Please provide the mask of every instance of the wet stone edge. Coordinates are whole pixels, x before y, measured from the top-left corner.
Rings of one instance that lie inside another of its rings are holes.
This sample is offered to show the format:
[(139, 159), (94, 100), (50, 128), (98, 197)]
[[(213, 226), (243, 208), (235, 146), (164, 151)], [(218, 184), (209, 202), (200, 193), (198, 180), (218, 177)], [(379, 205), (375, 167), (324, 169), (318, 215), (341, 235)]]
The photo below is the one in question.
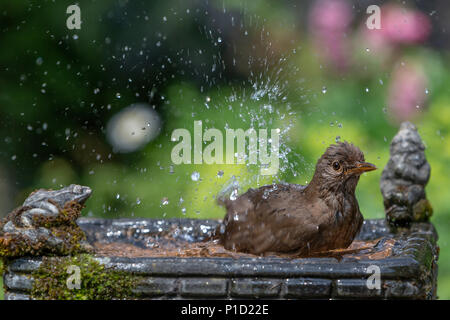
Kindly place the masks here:
[[(333, 258), (296, 259), (290, 260), (278, 258), (248, 258), (236, 260), (228, 258), (122, 258), (96, 257), (95, 259), (108, 267), (140, 275), (142, 278), (133, 293), (142, 298), (187, 298), (191, 297), (228, 298), (358, 298), (414, 298), (426, 299), (435, 298), (437, 267), (437, 237), (433, 225), (426, 223), (421, 223), (413, 226), (407, 235), (408, 239), (404, 256), (371, 261), (363, 260), (345, 259), (339, 262)], [(4, 299), (28, 299), (33, 280), (31, 274), (39, 268), (41, 261), (40, 257), (28, 258), (13, 259), (8, 263), (4, 277), (6, 290)], [(378, 290), (368, 290), (365, 283), (368, 276), (367, 267), (374, 262), (380, 266), (382, 277), (382, 288)], [(359, 237), (363, 238), (375, 234), (389, 234), (388, 228), (383, 220), (368, 220)], [(127, 221), (110, 221), (109, 226), (124, 228), (153, 225), (162, 226), (157, 220), (143, 221), (129, 220)], [(103, 225), (103, 219), (89, 219), (83, 226), (108, 228), (109, 224)], [(211, 220), (186, 221), (187, 228), (207, 230), (199, 227)], [(169, 230), (177, 218), (163, 225)], [(200, 230), (199, 237), (205, 236)]]

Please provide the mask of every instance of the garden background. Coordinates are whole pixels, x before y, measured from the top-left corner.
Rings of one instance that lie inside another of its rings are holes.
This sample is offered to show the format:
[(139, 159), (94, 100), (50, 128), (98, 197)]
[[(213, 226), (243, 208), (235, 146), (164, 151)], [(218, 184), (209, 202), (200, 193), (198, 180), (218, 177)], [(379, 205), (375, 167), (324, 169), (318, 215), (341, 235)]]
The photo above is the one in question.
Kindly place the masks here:
[[(216, 195), (230, 185), (239, 184), (241, 193), (248, 188), (279, 181), (304, 184), (312, 177), (315, 162), (328, 145), (337, 141), (351, 141), (363, 150), (367, 160), (383, 169), (389, 157), (389, 144), (401, 121), (410, 120), (416, 124), (427, 148), (425, 152), (433, 170), (426, 191), (435, 211), (431, 219), (438, 231), (440, 248), (438, 294), (441, 299), (450, 299), (450, 135), (450, 15), (450, 2), (444, 0), (402, 1), (361, 1), (339, 0), (302, 1), (239, 0), (221, 1), (123, 1), (80, 0), (82, 28), (70, 30), (66, 27), (68, 1), (15, 1), (0, 2), (0, 217), (20, 205), (28, 194), (37, 188), (57, 188), (72, 183), (87, 185), (95, 190), (84, 211), (85, 216), (113, 218), (126, 217), (164, 217), (221, 218), (225, 211), (216, 204)], [(259, 165), (174, 164), (171, 159), (173, 129), (193, 129), (194, 120), (202, 120), (203, 128), (232, 129), (281, 128), (280, 170), (274, 176), (260, 176)], [(384, 218), (384, 213), (379, 184), (382, 169), (362, 176), (356, 191), (364, 218)], [(381, 7), (381, 30), (370, 30), (366, 24), (370, 4)]]

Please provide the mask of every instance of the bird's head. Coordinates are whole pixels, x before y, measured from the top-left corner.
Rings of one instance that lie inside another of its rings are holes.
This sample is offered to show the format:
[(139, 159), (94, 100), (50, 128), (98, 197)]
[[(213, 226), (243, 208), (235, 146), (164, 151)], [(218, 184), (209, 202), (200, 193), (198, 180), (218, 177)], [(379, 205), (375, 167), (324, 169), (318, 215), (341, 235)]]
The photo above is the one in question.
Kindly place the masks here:
[(361, 174), (365, 172), (376, 170), (376, 166), (370, 163), (365, 162), (364, 155), (360, 149), (352, 144), (347, 142), (340, 142), (336, 144), (330, 145), (322, 156), (317, 162), (316, 169), (313, 180), (319, 185), (321, 189), (326, 189), (332, 191), (342, 190), (349, 192), (354, 192), (358, 181)]

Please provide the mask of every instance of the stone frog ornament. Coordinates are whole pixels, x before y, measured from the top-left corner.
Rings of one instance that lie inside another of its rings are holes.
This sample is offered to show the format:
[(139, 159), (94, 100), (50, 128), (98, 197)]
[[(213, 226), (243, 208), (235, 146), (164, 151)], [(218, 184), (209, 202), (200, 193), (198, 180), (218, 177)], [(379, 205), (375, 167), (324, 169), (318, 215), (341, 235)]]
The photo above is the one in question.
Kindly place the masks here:
[(92, 190), (88, 187), (73, 184), (59, 190), (53, 190), (39, 189), (30, 194), (21, 207), (16, 209), (0, 222), (0, 257), (15, 257), (27, 255), (39, 255), (46, 254), (65, 255), (76, 252), (86, 252), (91, 250), (90, 246), (85, 240), (85, 234), (76, 223), (86, 200), (90, 197)]
[(426, 198), (425, 187), (429, 180), (430, 176), (430, 166), (425, 157), (425, 147), (415, 126), (409, 122), (403, 122), (400, 127), (399, 131), (392, 141), (390, 148), (390, 158), (382, 173), (380, 184), (381, 191), (384, 199), (384, 204), (387, 221), (393, 226), (399, 227), (407, 226), (412, 222), (416, 222), (427, 221), (432, 214), (433, 210), (429, 202)]

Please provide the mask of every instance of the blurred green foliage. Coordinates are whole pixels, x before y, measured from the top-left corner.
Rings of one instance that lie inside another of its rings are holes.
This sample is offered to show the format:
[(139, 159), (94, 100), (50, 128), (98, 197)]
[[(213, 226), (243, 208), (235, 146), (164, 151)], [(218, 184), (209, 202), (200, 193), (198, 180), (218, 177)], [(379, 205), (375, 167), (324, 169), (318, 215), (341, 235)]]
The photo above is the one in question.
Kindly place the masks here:
[[(224, 210), (216, 204), (216, 196), (235, 175), (242, 190), (278, 181), (305, 184), (312, 176), (315, 162), (328, 145), (339, 139), (353, 142), (363, 150), (367, 159), (381, 169), (363, 176), (356, 191), (364, 218), (383, 218), (384, 214), (379, 184), (381, 172), (389, 157), (389, 144), (399, 125), (386, 110), (391, 68), (395, 65), (367, 52), (357, 44), (358, 36), (354, 35), (356, 67), (343, 74), (335, 72), (320, 59), (310, 32), (304, 24), (311, 2), (280, 3), (264, 0), (248, 2), (233, 1), (209, 2), (81, 1), (83, 29), (70, 31), (65, 28), (66, 10), (71, 1), (20, 1), (1, 3), (0, 64), (0, 175), (8, 181), (15, 198), (4, 211), (19, 205), (30, 191), (37, 188), (55, 188), (72, 183), (87, 184), (95, 191), (84, 212), (89, 216), (113, 218), (124, 217), (167, 217), (222, 218)], [(438, 293), (441, 298), (450, 299), (450, 199), (448, 195), (450, 152), (449, 130), (450, 126), (450, 57), (448, 51), (425, 46), (400, 47), (393, 57), (406, 60), (410, 58), (420, 61), (425, 67), (429, 81), (428, 106), (421, 108), (415, 122), (427, 147), (426, 153), (433, 172), (426, 192), (434, 208), (432, 220), (439, 233), (440, 252)], [(194, 120), (202, 120), (204, 129), (290, 128), (282, 137), (281, 171), (275, 176), (260, 176), (258, 165), (173, 165), (170, 157), (174, 142), (170, 141), (172, 130), (183, 127), (192, 132)], [(146, 102), (158, 112), (163, 122), (161, 134), (137, 153), (115, 154), (105, 138), (107, 121), (124, 107), (137, 102)], [(199, 181), (190, 179), (193, 172), (199, 172)]]

